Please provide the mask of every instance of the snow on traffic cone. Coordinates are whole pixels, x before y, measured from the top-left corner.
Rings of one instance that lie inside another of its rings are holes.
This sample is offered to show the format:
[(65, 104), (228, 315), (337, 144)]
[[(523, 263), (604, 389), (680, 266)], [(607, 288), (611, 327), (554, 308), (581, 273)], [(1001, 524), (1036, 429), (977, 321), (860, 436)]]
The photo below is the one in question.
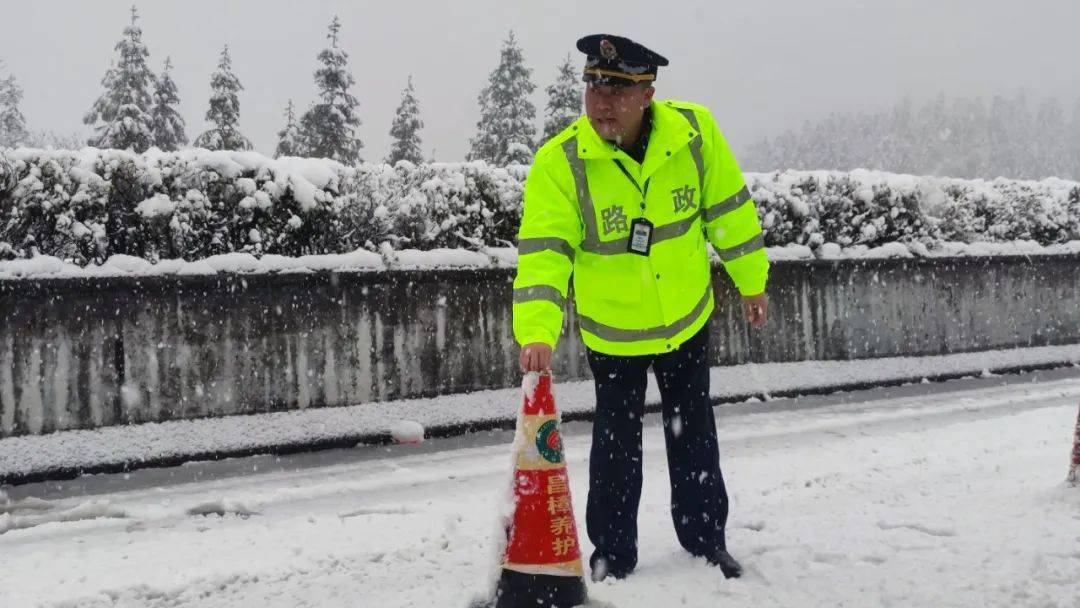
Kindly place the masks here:
[(1074, 486), (1080, 486), (1080, 410), (1078, 410), (1078, 416), (1074, 439), (1071, 462), (1069, 473), (1067, 478), (1069, 483)]
[(531, 373), (526, 375), (523, 384), (523, 406), (517, 421), (515, 469), (513, 487), (515, 504), (513, 518), (506, 531), (507, 541), (495, 601), (495, 608), (538, 607), (569, 608), (583, 604), (587, 599), (580, 548), (572, 506), (568, 476), (559, 429), (559, 418), (551, 391), (551, 375)]

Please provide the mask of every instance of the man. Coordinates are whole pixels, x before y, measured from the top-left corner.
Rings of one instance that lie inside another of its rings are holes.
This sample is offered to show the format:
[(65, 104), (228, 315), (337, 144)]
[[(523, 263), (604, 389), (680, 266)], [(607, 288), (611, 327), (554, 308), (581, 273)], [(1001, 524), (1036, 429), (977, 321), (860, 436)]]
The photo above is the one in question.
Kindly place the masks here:
[(588, 56), (584, 72), (586, 114), (540, 148), (525, 183), (523, 216), (519, 234), (519, 265), (514, 287), (514, 333), (521, 346), (522, 371), (547, 371), (561, 330), (569, 279), (572, 275), (577, 316), (595, 383), (597, 399), (590, 464), (587, 529), (595, 550), (590, 560), (594, 580), (628, 575), (637, 564), (637, 514), (641, 490), (642, 420), (648, 367), (653, 368), (659, 386), (672, 494), (671, 511), (679, 542), (689, 552), (719, 566), (726, 577), (739, 577), (742, 569), (726, 550), (725, 529), (729, 504), (720, 468), (715, 423), (709, 396), (708, 321), (714, 305), (706, 238), (714, 247), (743, 298), (748, 323), (758, 328), (765, 322), (768, 263), (756, 210), (736, 163), (710, 113), (702, 106), (677, 101), (653, 102), (658, 67), (668, 65), (666, 58), (626, 38), (595, 34), (578, 40), (577, 48)]

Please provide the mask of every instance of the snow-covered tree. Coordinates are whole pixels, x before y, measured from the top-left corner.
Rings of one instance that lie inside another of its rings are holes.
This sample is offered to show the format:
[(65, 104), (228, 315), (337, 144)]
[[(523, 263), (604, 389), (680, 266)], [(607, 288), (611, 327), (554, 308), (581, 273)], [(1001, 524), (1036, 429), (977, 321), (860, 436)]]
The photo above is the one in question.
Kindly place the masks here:
[(1077, 100), (1073, 108), (1071, 119), (1068, 126), (1066, 141), (1069, 142), (1067, 153), (1069, 170), (1065, 177), (1074, 180), (1080, 180), (1080, 144), (1076, 143), (1080, 141), (1080, 100)]
[(985, 106), (981, 99), (958, 98), (953, 100), (951, 108), (946, 119), (945, 137), (941, 138), (941, 160), (937, 174), (952, 176), (978, 176), (986, 173), (989, 161), (987, 157), (989, 147), (986, 126), (987, 116)]
[(211, 77), (212, 92), (206, 118), (216, 126), (199, 135), (193, 144), (197, 147), (218, 150), (250, 150), (252, 146), (250, 141), (239, 132), (239, 107), (238, 92), (244, 89), (232, 70), (231, 59), (227, 44), (221, 53), (218, 68)]
[(536, 88), (531, 79), (531, 70), (525, 66), (522, 52), (512, 31), (502, 47), (499, 66), (490, 74), (488, 84), (478, 96), (481, 113), (477, 135), (470, 141), (471, 149), (468, 155), (468, 160), (484, 160), (497, 165), (532, 163), (536, 134), (536, 110), (529, 98)]
[(185, 122), (176, 107), (179, 103), (177, 87), (171, 77), (170, 72), (172, 67), (171, 59), (167, 57), (165, 62), (163, 71), (157, 80), (153, 98), (152, 119), (154, 145), (165, 151), (175, 151), (186, 145), (188, 141), (185, 131)]
[(891, 111), (862, 114), (851, 113), (835, 114), (816, 122), (808, 122), (798, 131), (790, 130), (778, 138), (750, 146), (743, 159), (747, 170), (810, 169), (850, 170), (857, 168), (879, 169), (894, 172), (969, 178), (992, 178), (1039, 179), (1052, 176), (1067, 179), (1080, 179), (1080, 102), (1070, 123), (1060, 102), (1054, 99), (1043, 100), (1032, 113), (1024, 92), (1020, 91), (1012, 96), (998, 95), (987, 101), (980, 98), (948, 98), (941, 94), (927, 101), (914, 110), (909, 100), (902, 100)]
[(420, 137), (419, 132), (424, 125), (420, 117), (418, 102), (416, 98), (411, 76), (410, 76), (406, 87), (402, 93), (402, 98), (394, 119), (390, 133), (393, 138), (390, 153), (386, 159), (387, 163), (392, 165), (401, 160), (405, 160), (418, 164), (423, 162)]
[(992, 101), (989, 118), (990, 154), (990, 171), (995, 174), (987, 177), (1028, 177), (1026, 170), (1030, 164), (1024, 154), (1029, 147), (1031, 117), (1027, 105), (1026, 96), (1021, 92), (1010, 99), (1000, 95), (995, 96)]
[(25, 144), (29, 136), (24, 118), (19, 108), (23, 95), (23, 91), (12, 74), (7, 77), (0, 79), (0, 147), (13, 147)]
[(35, 148), (49, 150), (77, 150), (85, 145), (85, 136), (77, 133), (60, 133), (49, 130), (29, 132), (23, 145), (30, 148)]
[(568, 54), (566, 59), (558, 68), (558, 75), (555, 83), (547, 87), (548, 100), (545, 112), (545, 120), (543, 140), (549, 139), (563, 130), (582, 114), (583, 92), (579, 71), (572, 62), (571, 58)]
[(302, 134), (300, 130), (299, 124), (296, 118), (293, 100), (289, 98), (285, 112), (286, 122), (285, 127), (277, 133), (279, 140), (275, 152), (275, 158), (283, 156), (300, 156), (304, 155), (304, 144)]
[(322, 65), (314, 74), (316, 85), (319, 91), (320, 102), (313, 105), (301, 118), (301, 128), (306, 144), (306, 154), (315, 157), (329, 158), (350, 165), (360, 161), (360, 151), (363, 145), (356, 132), (361, 122), (356, 112), (359, 105), (358, 99), (349, 92), (355, 81), (347, 69), (348, 55), (346, 51), (338, 47), (338, 38), (341, 25), (336, 15), (329, 27), (327, 38), (331, 42), (330, 46), (319, 53), (318, 58)]
[(1035, 143), (1033, 154), (1033, 165), (1031, 173), (1033, 177), (1066, 177), (1072, 174), (1067, 136), (1068, 122), (1063, 108), (1057, 99), (1051, 98), (1043, 101), (1035, 117), (1032, 135)]
[(129, 149), (141, 153), (154, 144), (153, 133), (151, 88), (156, 80), (147, 63), (149, 54), (142, 40), (142, 29), (137, 25), (138, 15), (134, 5), (131, 9), (131, 23), (123, 30), (124, 37), (114, 46), (120, 59), (108, 69), (102, 81), (105, 91), (84, 117), (84, 123), (93, 126), (96, 132), (88, 141), (89, 145), (104, 148)]

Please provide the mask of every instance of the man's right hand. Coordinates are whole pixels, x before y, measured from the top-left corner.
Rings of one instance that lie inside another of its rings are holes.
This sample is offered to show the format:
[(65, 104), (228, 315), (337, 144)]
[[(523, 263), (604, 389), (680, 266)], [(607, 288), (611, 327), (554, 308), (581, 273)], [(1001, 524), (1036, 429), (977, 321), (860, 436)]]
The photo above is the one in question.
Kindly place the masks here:
[(550, 371), (550, 367), (552, 355), (552, 348), (548, 345), (544, 343), (532, 343), (522, 346), (520, 356), (520, 364), (522, 372), (526, 373), (533, 372), (545, 372)]

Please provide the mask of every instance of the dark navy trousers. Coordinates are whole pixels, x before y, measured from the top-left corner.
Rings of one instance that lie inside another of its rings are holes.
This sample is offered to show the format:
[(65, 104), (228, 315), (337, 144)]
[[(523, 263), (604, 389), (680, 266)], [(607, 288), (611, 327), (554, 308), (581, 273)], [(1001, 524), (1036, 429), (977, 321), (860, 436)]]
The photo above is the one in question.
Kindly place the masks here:
[(720, 468), (715, 420), (709, 397), (709, 336), (707, 326), (673, 352), (657, 355), (626, 357), (588, 351), (588, 359), (595, 381), (597, 403), (590, 460), (590, 487), (587, 503), (587, 532), (598, 554), (606, 558), (613, 568), (630, 571), (637, 563), (637, 517), (642, 485), (642, 423), (648, 369), (652, 367), (657, 380), (662, 400), (662, 415), (671, 488), (671, 512), (677, 536), (682, 546), (693, 555), (709, 557), (719, 549), (726, 549), (725, 528), (728, 515), (728, 497)]

